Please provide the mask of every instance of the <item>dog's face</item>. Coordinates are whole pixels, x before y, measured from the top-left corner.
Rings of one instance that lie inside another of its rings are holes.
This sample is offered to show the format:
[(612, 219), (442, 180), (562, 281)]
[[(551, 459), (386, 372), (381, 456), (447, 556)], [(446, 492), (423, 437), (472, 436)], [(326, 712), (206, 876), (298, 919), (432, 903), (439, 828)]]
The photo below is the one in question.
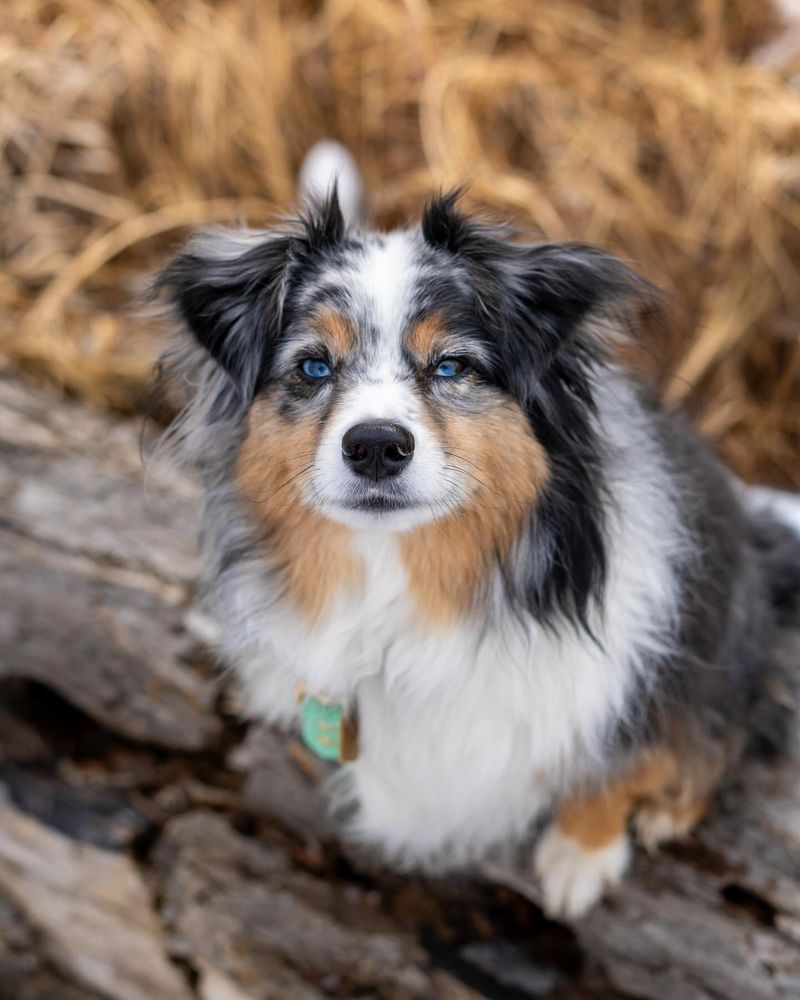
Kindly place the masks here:
[[(165, 270), (161, 284), (171, 289), (182, 318), (197, 341), (225, 373), (212, 409), (246, 422), (245, 441), (236, 471), (243, 490), (258, 502), (298, 505), (349, 527), (379, 527), (402, 532), (480, 511), (468, 530), (485, 532), (496, 549), (506, 546), (532, 509), (586, 543), (579, 522), (597, 494), (599, 460), (591, 432), (593, 363), (601, 347), (580, 331), (590, 313), (642, 289), (632, 274), (611, 257), (581, 245), (519, 245), (506, 232), (470, 220), (457, 212), (453, 195), (429, 204), (419, 228), (383, 234), (346, 231), (335, 195), (294, 228), (283, 231), (201, 235)], [(567, 526), (559, 498), (578, 512)], [(576, 576), (566, 560), (565, 577)]]
[(351, 238), (303, 276), (293, 295), (291, 313), (266, 373), (263, 388), (250, 416), (250, 432), (262, 440), (258, 461), (285, 469), (285, 478), (296, 477), (299, 499), (327, 517), (354, 527), (376, 525), (402, 530), (454, 513), (479, 497), (489, 503), (492, 490), (527, 505), (546, 476), (545, 457), (517, 402), (492, 379), (496, 360), (478, 318), (478, 308), (465, 271), (450, 261), (440, 259), (415, 231)]

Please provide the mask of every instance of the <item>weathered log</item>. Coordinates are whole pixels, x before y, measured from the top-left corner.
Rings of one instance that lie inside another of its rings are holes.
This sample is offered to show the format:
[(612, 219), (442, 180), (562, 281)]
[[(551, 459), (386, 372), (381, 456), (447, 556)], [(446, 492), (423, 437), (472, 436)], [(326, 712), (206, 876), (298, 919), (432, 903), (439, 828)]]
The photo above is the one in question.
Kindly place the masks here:
[(213, 710), (217, 687), (190, 666), (203, 657), (184, 623), (189, 605), (189, 585), (196, 575), (197, 492), (187, 477), (153, 462), (145, 489), (137, 427), (25, 388), (9, 377), (0, 377), (0, 678), (23, 678), (47, 685), (102, 724), (131, 738), (185, 751), (203, 749), (220, 734), (220, 722)]
[(203, 811), (178, 817), (168, 825), (155, 856), (156, 869), (166, 889), (162, 911), (169, 928), (181, 947), (233, 981), (249, 983), (249, 996), (290, 1000), (316, 1000), (340, 984), (349, 991), (376, 990), (384, 997), (429, 997), (437, 994), (436, 977), (426, 970), (427, 956), (410, 934), (399, 931), (381, 910), (379, 894), (352, 886), (343, 894), (338, 887), (293, 866), (286, 848), (266, 845), (237, 834), (222, 818)]
[(78, 845), (0, 802), (0, 891), (16, 905), (39, 938), (41, 953), (63, 974), (76, 984), (117, 1000), (140, 1000), (144, 997), (157, 997), (161, 1000), (187, 1000), (191, 995), (183, 978), (165, 956), (160, 926), (152, 909), (145, 884), (130, 858), (86, 845)]
[[(246, 733), (226, 722), (209, 659), (191, 625), (199, 498), (190, 477), (154, 462), (145, 493), (136, 424), (110, 418), (3, 376), (0, 382), (0, 679), (41, 684), (143, 753), (202, 761), (166, 777), (133, 783), (135, 812), (126, 809), (127, 786), (112, 775), (89, 792), (57, 789), (65, 773), (38, 774), (25, 789), (25, 769), (37, 766), (46, 732), (7, 706), (0, 711), (0, 757), (13, 799), (0, 816), (0, 991), (13, 981), (16, 996), (37, 997), (59, 982), (65, 997), (199, 996), (211, 1000), (349, 995), (477, 997), (491, 994), (481, 983), (510, 984), (520, 995), (545, 995), (555, 983), (578, 985), (587, 996), (598, 982), (620, 997), (763, 998), (800, 996), (800, 760), (797, 752), (778, 763), (752, 758), (690, 841), (652, 857), (638, 855), (631, 878), (600, 907), (573, 927), (584, 963), (571, 979), (537, 968), (496, 941), (475, 941), (458, 953), (458, 966), (476, 971), (471, 987), (444, 970), (409, 918), (401, 922), (382, 904), (404, 884), (371, 868), (348, 879), (320, 871), (312, 875), (295, 862), (334, 840), (321, 789), (325, 769), (288, 738), (253, 725)], [(538, 903), (538, 889), (529, 874), (529, 851), (485, 864), (482, 879)], [(127, 933), (158, 953), (145, 984), (122, 954)], [(87, 845), (71, 850), (61, 822), (65, 809), (93, 811), (92, 821), (76, 822), (70, 836), (121, 849), (117, 853)], [(125, 921), (113, 893), (105, 895), (102, 871), (129, 887), (134, 909)], [(787, 629), (780, 656), (800, 674), (800, 630)], [(137, 877), (151, 884), (161, 904), (162, 928)], [(192, 973), (184, 978), (162, 957), (168, 953)], [(543, 937), (554, 931), (539, 914), (534, 925)], [(101, 970), (119, 957), (115, 984)], [(97, 804), (104, 787), (124, 789), (108, 795), (108, 809)], [(68, 885), (77, 920), (59, 894)], [(424, 889), (431, 902), (444, 890), (433, 883)], [(141, 848), (142, 816), (147, 816), (147, 850)], [(2, 752), (8, 741), (20, 743), (18, 753)], [(13, 931), (18, 916), (27, 930)], [(267, 844), (254, 831), (270, 832)]]

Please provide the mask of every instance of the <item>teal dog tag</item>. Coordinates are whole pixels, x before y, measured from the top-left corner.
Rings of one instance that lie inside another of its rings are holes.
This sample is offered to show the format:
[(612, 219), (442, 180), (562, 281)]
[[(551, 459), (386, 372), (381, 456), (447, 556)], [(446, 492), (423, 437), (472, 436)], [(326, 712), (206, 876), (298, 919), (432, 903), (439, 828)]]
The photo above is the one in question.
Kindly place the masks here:
[(354, 758), (354, 732), (346, 720), (343, 706), (339, 703), (318, 698), (302, 692), (299, 707), (302, 738), (307, 747), (322, 759), (340, 763)]

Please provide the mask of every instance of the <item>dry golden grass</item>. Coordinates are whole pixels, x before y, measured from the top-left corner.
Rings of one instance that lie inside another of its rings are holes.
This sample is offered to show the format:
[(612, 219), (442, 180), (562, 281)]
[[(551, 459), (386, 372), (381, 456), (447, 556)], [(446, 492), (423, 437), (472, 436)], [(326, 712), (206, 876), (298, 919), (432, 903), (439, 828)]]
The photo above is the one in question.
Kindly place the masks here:
[(0, 350), (21, 366), (46, 374), (92, 400), (130, 410), (138, 405), (158, 348), (156, 335), (126, 307), (148, 273), (193, 223), (244, 219), (260, 223), (291, 206), (297, 166), (311, 143), (322, 136), (342, 139), (362, 163), (377, 222), (388, 225), (411, 218), (431, 188), (468, 179), (471, 200), (518, 219), (551, 238), (578, 237), (614, 249), (673, 295), (676, 307), (668, 341), (657, 353), (668, 399), (688, 402), (742, 473), (800, 485), (800, 90), (800, 40), (785, 32), (767, 0), (329, 0), (319, 3), (258, 0), (6, 0), (0, 8), (0, 196), (1, 201)]

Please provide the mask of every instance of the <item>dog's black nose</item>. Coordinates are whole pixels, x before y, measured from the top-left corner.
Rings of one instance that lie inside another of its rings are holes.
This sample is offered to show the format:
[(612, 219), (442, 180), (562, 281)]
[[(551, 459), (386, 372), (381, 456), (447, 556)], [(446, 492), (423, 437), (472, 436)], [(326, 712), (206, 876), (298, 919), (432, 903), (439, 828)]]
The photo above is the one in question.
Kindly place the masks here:
[(410, 462), (414, 449), (414, 438), (408, 430), (396, 423), (372, 422), (365, 422), (356, 425), (346, 432), (342, 441), (342, 449), (345, 460), (355, 474), (377, 481), (397, 475)]

